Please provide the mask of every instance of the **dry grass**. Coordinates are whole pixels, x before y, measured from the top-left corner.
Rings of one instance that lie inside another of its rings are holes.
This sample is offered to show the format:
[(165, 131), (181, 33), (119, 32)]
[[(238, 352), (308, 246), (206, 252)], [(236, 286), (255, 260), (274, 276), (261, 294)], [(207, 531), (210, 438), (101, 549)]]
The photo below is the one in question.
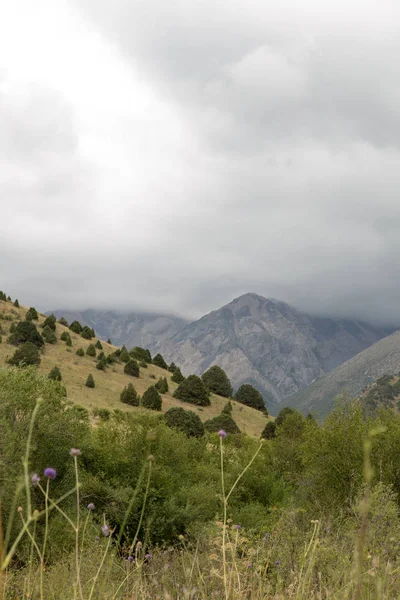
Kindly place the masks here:
[[(124, 365), (119, 363), (107, 367), (106, 371), (96, 370), (96, 360), (88, 356), (80, 357), (76, 355), (76, 351), (80, 346), (86, 351), (87, 346), (97, 340), (86, 340), (58, 323), (56, 333), (59, 340), (62, 331), (69, 331), (73, 345), (70, 349), (60, 339), (56, 345), (46, 344), (41, 359), (40, 370), (47, 374), (56, 364), (61, 370), (64, 384), (67, 390), (68, 399), (89, 409), (104, 408), (111, 410), (118, 409), (130, 412), (141, 410), (121, 403), (119, 397), (122, 390), (131, 381), (140, 395), (160, 377), (167, 377), (170, 390), (163, 397), (163, 412), (174, 406), (180, 406), (198, 413), (203, 422), (218, 415), (228, 400), (212, 393), (210, 407), (197, 407), (171, 397), (178, 384), (171, 382), (171, 373), (150, 364), (147, 369), (140, 368), (140, 378), (133, 378), (123, 373)], [(249, 435), (259, 437), (268, 419), (260, 412), (232, 400), (233, 410), (232, 416), (241, 430)], [(25, 318), (26, 307), (15, 308), (10, 302), (0, 301), (0, 325), (3, 331), (3, 342), (0, 346), (0, 365), (5, 365), (7, 359), (15, 352), (15, 347), (6, 343), (12, 321), (3, 319), (9, 315), (16, 321)], [(93, 375), (96, 385), (94, 389), (86, 388), (85, 382), (89, 372)], [(101, 340), (105, 354), (112, 352), (118, 348)], [(37, 325), (42, 324), (46, 316), (40, 315)]]

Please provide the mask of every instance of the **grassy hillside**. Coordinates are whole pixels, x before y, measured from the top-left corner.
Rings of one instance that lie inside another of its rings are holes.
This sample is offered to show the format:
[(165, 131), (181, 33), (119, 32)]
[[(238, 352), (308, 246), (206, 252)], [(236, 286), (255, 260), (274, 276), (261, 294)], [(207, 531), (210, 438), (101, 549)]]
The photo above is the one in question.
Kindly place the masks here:
[(400, 332), (396, 332), (391, 335), (379, 341), (321, 378), (303, 390), (283, 401), (282, 406), (289, 406), (300, 410), (305, 413), (310, 412), (319, 417), (323, 417), (332, 410), (335, 398), (344, 391), (351, 397), (357, 397), (365, 387), (384, 375), (396, 375), (400, 370)]
[[(46, 374), (56, 365), (60, 368), (64, 384), (67, 390), (68, 399), (91, 410), (96, 409), (118, 409), (131, 412), (143, 410), (139, 408), (129, 406), (120, 402), (120, 393), (130, 381), (140, 395), (161, 377), (168, 377), (169, 392), (163, 395), (163, 412), (176, 405), (197, 413), (203, 421), (219, 415), (228, 399), (212, 394), (210, 407), (198, 407), (171, 397), (177, 386), (171, 379), (172, 374), (153, 365), (149, 365), (147, 369), (140, 368), (140, 378), (133, 378), (123, 373), (124, 364), (120, 363), (107, 366), (105, 371), (96, 370), (96, 359), (86, 355), (82, 357), (76, 356), (76, 350), (81, 347), (85, 350), (90, 343), (95, 343), (97, 339), (87, 340), (57, 322), (56, 334), (59, 341), (55, 345), (45, 344), (39, 369)], [(15, 308), (12, 303), (0, 301), (0, 323), (3, 341), (0, 345), (0, 366), (5, 366), (7, 358), (11, 357), (15, 350), (14, 346), (7, 344), (7, 339), (12, 322), (23, 320), (27, 311), (26, 307)], [(268, 419), (258, 411), (233, 401), (233, 409), (232, 416), (242, 431), (250, 435), (259, 437)], [(72, 349), (59, 339), (64, 331), (68, 331), (72, 340)], [(89, 372), (93, 375), (96, 385), (94, 389), (86, 388), (85, 382)], [(112, 352), (118, 348), (101, 341), (105, 354)], [(35, 323), (39, 329), (46, 316), (41, 314)]]

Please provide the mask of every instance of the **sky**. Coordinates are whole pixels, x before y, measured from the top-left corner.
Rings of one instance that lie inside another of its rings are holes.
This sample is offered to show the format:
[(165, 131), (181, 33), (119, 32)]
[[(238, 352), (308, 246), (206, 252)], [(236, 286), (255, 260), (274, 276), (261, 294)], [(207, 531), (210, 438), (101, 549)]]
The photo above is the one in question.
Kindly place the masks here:
[(194, 319), (248, 291), (280, 299), (305, 311), (336, 316), (352, 316), (378, 322), (400, 323), (400, 3), (396, 0), (278, 0), (168, 0), (16, 0), (0, 3), (0, 288), (23, 302), (44, 309), (92, 307), (170, 313)]

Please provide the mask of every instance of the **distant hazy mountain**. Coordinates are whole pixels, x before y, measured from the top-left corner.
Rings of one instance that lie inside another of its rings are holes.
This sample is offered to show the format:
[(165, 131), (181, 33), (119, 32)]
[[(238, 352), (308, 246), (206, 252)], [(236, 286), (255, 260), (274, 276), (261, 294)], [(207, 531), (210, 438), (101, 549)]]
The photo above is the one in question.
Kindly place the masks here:
[(110, 338), (114, 345), (122, 346), (124, 344), (130, 348), (137, 345), (143, 347), (151, 349), (166, 338), (172, 336), (188, 322), (185, 320), (174, 316), (139, 313), (121, 313), (113, 311), (103, 311), (91, 309), (84, 310), (80, 312), (64, 310), (60, 309), (53, 312), (59, 318), (63, 315), (70, 323), (75, 320), (94, 328), (98, 336), (105, 340)]
[(284, 404), (298, 409), (305, 413), (310, 411), (317, 416), (323, 417), (332, 409), (335, 398), (345, 390), (350, 397), (355, 397), (359, 395), (363, 388), (383, 375), (396, 375), (400, 370), (400, 330), (382, 339), (339, 366), (308, 387), (285, 400)]
[(181, 367), (184, 374), (204, 372), (209, 366), (216, 364), (225, 369), (235, 388), (244, 382), (254, 384), (263, 394), (268, 405), (276, 403), (306, 387), (312, 382), (394, 330), (352, 320), (323, 318), (306, 315), (282, 302), (268, 299), (249, 293), (234, 300), (229, 304), (183, 327), (173, 337), (166, 337), (153, 348), (163, 354), (167, 361), (173, 361)]

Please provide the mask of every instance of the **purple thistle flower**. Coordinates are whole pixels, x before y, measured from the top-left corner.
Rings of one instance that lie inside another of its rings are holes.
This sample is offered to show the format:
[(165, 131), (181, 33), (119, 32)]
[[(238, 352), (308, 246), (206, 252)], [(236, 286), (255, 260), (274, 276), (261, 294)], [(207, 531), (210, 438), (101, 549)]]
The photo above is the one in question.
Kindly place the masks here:
[(76, 457), (80, 455), (81, 453), (80, 449), (75, 448), (71, 448), (70, 453), (70, 454), (72, 457)]
[(31, 480), (32, 485), (37, 485), (41, 480), (40, 476), (36, 473), (32, 475)]
[(227, 435), (225, 431), (221, 429), (221, 430), (218, 431), (218, 436), (222, 439), (224, 439), (226, 436)]
[(241, 525), (237, 524), (238, 525), (234, 525), (234, 529), (239, 530), (241, 529)]
[(93, 511), (95, 508), (94, 502), (93, 504), (92, 502), (87, 505), (87, 509), (90, 511)]
[(49, 479), (55, 479), (57, 475), (57, 473), (55, 469), (50, 467), (47, 467), (44, 471), (44, 476), (48, 478)]
[(96, 536), (95, 538), (95, 542), (99, 542), (99, 538), (100, 540), (99, 536)]
[(149, 552), (148, 554), (145, 555), (145, 557), (147, 560), (151, 560), (152, 556)]
[(276, 562), (275, 560), (275, 564), (277, 567), (280, 563), (280, 562), (278, 559)]
[(101, 530), (104, 536), (107, 537), (110, 535), (110, 529), (108, 525), (106, 524), (104, 524), (101, 528)]
[(134, 559), (135, 558), (131, 555), (129, 555), (127, 560), (132, 563)]

